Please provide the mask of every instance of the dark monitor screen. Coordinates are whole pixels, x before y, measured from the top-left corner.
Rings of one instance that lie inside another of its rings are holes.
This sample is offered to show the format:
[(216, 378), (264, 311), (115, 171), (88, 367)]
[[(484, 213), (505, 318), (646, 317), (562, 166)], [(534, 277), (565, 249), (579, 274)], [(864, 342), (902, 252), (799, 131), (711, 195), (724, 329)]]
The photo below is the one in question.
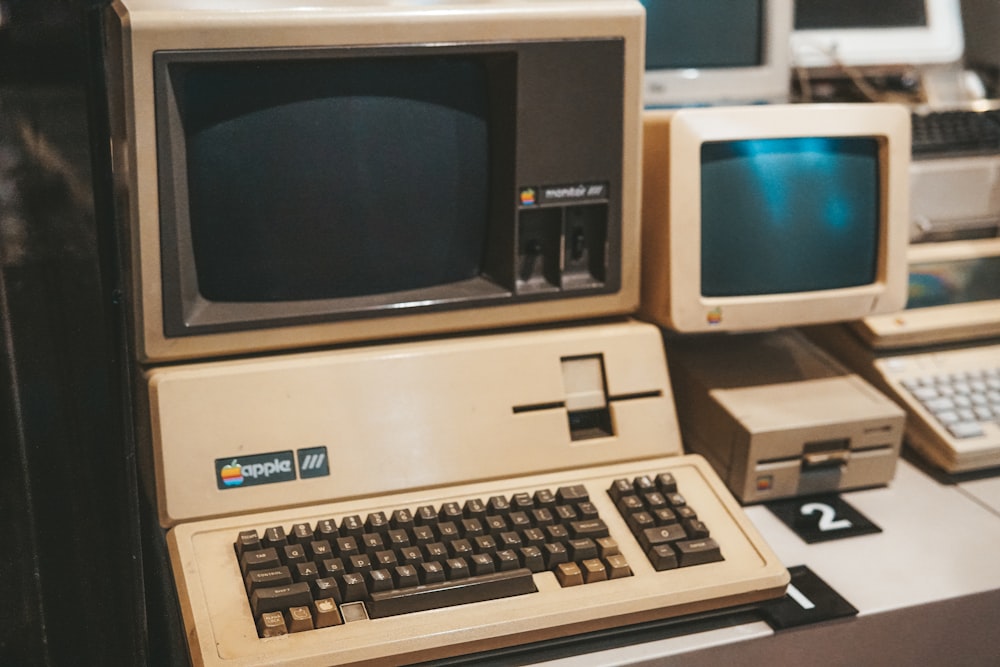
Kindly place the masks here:
[(490, 166), (489, 77), (481, 59), (456, 56), (340, 60), (202, 63), (185, 71), (178, 90), (186, 140), (188, 211), (199, 292), (210, 301), (238, 302), (307, 300), (361, 296), (454, 283), (480, 276), (490, 216)]
[(924, 0), (795, 0), (795, 30), (912, 27), (919, 27), (927, 25), (927, 12)]
[(879, 250), (880, 205), (879, 142), (873, 138), (774, 138), (768, 139), (707, 142), (701, 148), (701, 248), (702, 296), (719, 297), (794, 293), (868, 285), (876, 279)]
[(764, 19), (763, 0), (642, 0), (647, 12), (646, 69), (722, 68), (727, 67), (752, 67), (762, 64)]
[(1000, 257), (996, 256), (917, 263), (910, 267), (907, 309), (915, 309), (965, 303), (1000, 300)]

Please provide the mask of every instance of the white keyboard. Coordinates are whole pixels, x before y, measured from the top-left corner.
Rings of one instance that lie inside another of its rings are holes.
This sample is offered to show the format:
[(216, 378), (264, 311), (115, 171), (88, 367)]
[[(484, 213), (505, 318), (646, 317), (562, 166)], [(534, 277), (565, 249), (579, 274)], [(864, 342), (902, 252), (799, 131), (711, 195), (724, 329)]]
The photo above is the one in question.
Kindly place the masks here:
[(948, 472), (954, 473), (1000, 466), (1000, 344), (929, 352), (878, 359), (875, 364), (889, 388), (904, 405), (908, 412), (906, 436), (907, 442), (932, 463)]

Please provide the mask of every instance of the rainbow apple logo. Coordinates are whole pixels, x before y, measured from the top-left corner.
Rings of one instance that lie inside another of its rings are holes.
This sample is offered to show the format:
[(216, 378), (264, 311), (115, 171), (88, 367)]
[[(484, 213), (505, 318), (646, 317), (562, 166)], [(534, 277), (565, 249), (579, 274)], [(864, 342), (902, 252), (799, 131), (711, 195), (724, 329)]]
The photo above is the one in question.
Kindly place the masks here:
[(220, 474), (222, 481), (225, 486), (234, 486), (241, 485), (244, 481), (241, 465), (234, 459), (231, 463), (223, 467), (222, 468)]
[(722, 321), (722, 313), (721, 308), (718, 307), (708, 312), (707, 317), (707, 323), (710, 325), (719, 325)]
[(520, 199), (521, 205), (527, 206), (531, 206), (535, 205), (536, 201), (536, 191), (532, 188), (526, 188), (521, 191), (520, 195)]

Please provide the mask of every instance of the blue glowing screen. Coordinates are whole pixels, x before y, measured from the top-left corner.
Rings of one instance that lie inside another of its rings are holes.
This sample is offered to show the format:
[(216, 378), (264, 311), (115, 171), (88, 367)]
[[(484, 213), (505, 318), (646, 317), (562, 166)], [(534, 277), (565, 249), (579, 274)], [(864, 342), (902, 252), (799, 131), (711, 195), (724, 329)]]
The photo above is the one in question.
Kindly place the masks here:
[(880, 203), (879, 143), (876, 138), (798, 138), (722, 141), (703, 144), (701, 152), (701, 294), (710, 297), (764, 295), (815, 291), (865, 285), (875, 282), (879, 249)]

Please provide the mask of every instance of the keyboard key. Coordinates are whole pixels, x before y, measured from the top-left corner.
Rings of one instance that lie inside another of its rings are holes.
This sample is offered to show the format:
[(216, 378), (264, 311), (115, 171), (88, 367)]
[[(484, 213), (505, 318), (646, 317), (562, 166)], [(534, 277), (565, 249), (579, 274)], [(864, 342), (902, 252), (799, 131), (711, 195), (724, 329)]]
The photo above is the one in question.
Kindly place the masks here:
[(426, 585), (431, 585), (446, 581), (446, 576), (444, 567), (440, 562), (434, 561), (421, 563), (417, 566), (418, 572), (421, 582)]
[(291, 533), (289, 536), (289, 540), (291, 543), (303, 545), (314, 540), (314, 536), (313, 531), (309, 524), (303, 523), (297, 523), (292, 526)]
[(257, 588), (251, 595), (250, 601), (253, 614), (258, 617), (262, 614), (275, 611), (282, 611), (293, 606), (308, 605), (312, 600), (308, 583), (293, 583), (289, 585)]
[(463, 516), (469, 519), (476, 519), (480, 520), (484, 519), (487, 513), (486, 505), (479, 499), (469, 499), (463, 506)]
[(379, 592), (393, 589), (393, 581), (391, 573), (385, 569), (375, 569), (365, 573), (365, 580), (367, 589), (371, 593)]
[(407, 509), (394, 510), (390, 519), (390, 526), (394, 529), (399, 529), (410, 530), (415, 527), (415, 520), (413, 514)]
[(245, 584), (248, 594), (252, 593), (257, 587), (270, 587), (286, 585), (293, 583), (291, 574), (289, 569), (285, 566), (256, 570), (252, 570), (245, 576)]
[(549, 489), (543, 489), (535, 492), (533, 496), (534, 506), (536, 508), (544, 508), (551, 509), (557, 504), (557, 498)]
[(652, 547), (688, 539), (688, 536), (682, 526), (678, 524), (672, 524), (670, 525), (654, 527), (645, 529), (638, 534), (639, 543), (647, 553)]
[(364, 575), (360, 573), (345, 573), (339, 580), (342, 602), (364, 601), (368, 595)]
[(284, 635), (288, 633), (287, 627), (285, 622), (284, 615), (280, 612), (270, 612), (262, 614), (258, 619), (257, 622), (258, 635), (262, 638), (274, 637)]
[(385, 513), (380, 511), (368, 514), (364, 524), (366, 533), (385, 533), (389, 528), (389, 520)]
[(506, 516), (511, 510), (509, 501), (503, 496), (491, 496), (487, 502), (487, 516)]
[(341, 595), (338, 583), (336, 579), (332, 577), (322, 577), (309, 582), (311, 592), (315, 600), (329, 599), (337, 603), (342, 601)]
[[(383, 550), (373, 554), (373, 564), (382, 569), (389, 569), (399, 564), (399, 557), (397, 556), (397, 552), (390, 550)], [(412, 547), (407, 547), (407, 549), (412, 549)]]
[(520, 562), (516, 553), (512, 550), (499, 550), (493, 555), (496, 562), (498, 571), (508, 571), (520, 568)]
[(287, 616), (287, 622), (288, 630), (293, 633), (305, 631), (314, 629), (313, 619), (310, 609), (312, 603), (308, 606), (298, 606), (289, 608)]
[(510, 500), (512, 511), (521, 512), (525, 512), (534, 508), (534, 502), (530, 494), (524, 492), (513, 494)]
[(332, 599), (325, 598), (316, 600), (312, 604), (312, 609), (316, 628), (323, 628), (337, 625), (341, 625), (343, 621), (338, 610), (337, 605)]
[(320, 571), (322, 576), (338, 576), (346, 571), (346, 570), (343, 560), (339, 558), (331, 558), (323, 561), (320, 566)]
[(567, 545), (567, 549), (571, 560), (578, 562), (588, 559), (597, 558), (598, 552), (596, 543), (591, 538), (581, 538), (570, 540)]
[(462, 507), (457, 503), (453, 502), (449, 502), (442, 505), (438, 514), (438, 521), (456, 523), (463, 518)]
[(414, 565), (407, 564), (397, 566), (392, 570), (394, 583), (397, 588), (407, 588), (419, 585), (419, 577), (417, 569)]
[(298, 563), (306, 562), (306, 552), (303, 546), (296, 544), (284, 545), (279, 553), (283, 562), (290, 567)]
[(385, 543), (381, 534), (370, 532), (362, 534), (358, 540), (359, 546), (367, 553), (374, 553), (385, 549), (386, 547)]
[(236, 551), (238, 556), (242, 556), (243, 552), (257, 550), (263, 548), (257, 530), (247, 530), (239, 532), (235, 545)]
[(660, 571), (677, 568), (679, 565), (676, 553), (669, 544), (663, 544), (652, 547), (646, 554), (655, 570)]
[(469, 564), (473, 576), (483, 575), (492, 573), (496, 571), (496, 567), (491, 555), (482, 553), (475, 554), (469, 558)]
[(426, 584), (412, 588), (373, 593), (367, 605), (369, 618), (382, 618), (395, 615), (519, 595), (537, 591), (530, 571), (522, 568), (514, 570), (464, 578), (458, 581), (448, 581), (435, 584)]
[(418, 507), (415, 513), (415, 522), (417, 525), (428, 526), (432, 526), (438, 523), (437, 513), (435, 509), (432, 505), (424, 505), (419, 507)]
[(302, 563), (296, 563), (293, 570), (295, 581), (302, 582), (309, 582), (319, 578), (319, 568), (314, 562), (304, 562)]
[(698, 540), (684, 541), (675, 543), (675, 547), (677, 551), (679, 563), (681, 567), (699, 564), (714, 562), (723, 560), (719, 546), (715, 540), (711, 538)]
[(695, 539), (709, 537), (709, 531), (707, 525), (699, 520), (696, 519), (692, 520), (686, 520), (683, 524), (685, 531), (690, 539)]
[(611, 537), (600, 537), (595, 540), (597, 547), (599, 556), (603, 558), (613, 555), (620, 554), (619, 546), (616, 540)]
[(563, 563), (558, 565), (555, 571), (556, 576), (561, 586), (566, 587), (581, 585), (584, 583), (583, 573), (579, 565), (573, 562)]
[(578, 503), (576, 508), (579, 519), (584, 520), (598, 518), (599, 514), (596, 506), (590, 501)]
[(482, 535), (475, 538), (474, 543), (474, 549), (476, 553), (493, 554), (498, 550), (496, 539), (491, 535)]
[(317, 540), (306, 543), (306, 551), (308, 559), (317, 562), (321, 562), (327, 558), (332, 557), (333, 554), (330, 542), (326, 540)]
[(325, 519), (317, 522), (314, 532), (314, 535), (317, 540), (324, 540), (332, 544), (332, 543), (339, 535), (335, 521), (331, 519)]
[(552, 570), (556, 569), (559, 565), (570, 561), (569, 553), (566, 547), (560, 543), (549, 543), (544, 545), (541, 549), (545, 560), (546, 569)]
[(576, 504), (580, 502), (589, 501), (589, 495), (585, 486), (581, 484), (579, 485), (564, 486), (557, 489), (556, 496), (559, 503), (569, 505)]
[(633, 481), (633, 486), (637, 493), (641, 495), (656, 490), (654, 479), (648, 475), (637, 476)]
[(607, 570), (603, 562), (596, 558), (583, 560), (579, 565), (583, 573), (584, 582), (588, 584), (600, 581), (605, 581), (609, 579)]
[(632, 571), (624, 556), (620, 554), (615, 554), (604, 557), (604, 563), (605, 563), (609, 579), (617, 579), (632, 576)]
[(958, 422), (947, 425), (947, 429), (954, 437), (962, 439), (983, 436), (984, 432), (981, 426), (975, 422)]
[(365, 532), (364, 523), (359, 515), (352, 515), (342, 519), (340, 527), (340, 534), (344, 537), (359, 537)]
[(618, 502), (623, 498), (635, 494), (635, 492), (631, 482), (626, 479), (616, 479), (608, 491), (613, 501)]
[(535, 546), (525, 546), (517, 550), (517, 552), (523, 568), (528, 569), (532, 572), (541, 572), (546, 570), (543, 554), (541, 550)]
[(287, 537), (284, 530), (281, 526), (266, 529), (262, 541), (262, 545), (265, 547), (280, 548), (288, 544)]
[(671, 473), (661, 473), (656, 476), (656, 487), (661, 493), (666, 494), (677, 492), (677, 485), (676, 480)]
[(446, 577), (449, 581), (466, 578), (470, 576), (470, 569), (467, 561), (462, 558), (450, 558), (444, 562), (444, 566)]
[(245, 576), (252, 570), (272, 569), (282, 565), (278, 556), (276, 549), (272, 547), (269, 547), (264, 549), (245, 552), (240, 558), (240, 562), (241, 570)]

